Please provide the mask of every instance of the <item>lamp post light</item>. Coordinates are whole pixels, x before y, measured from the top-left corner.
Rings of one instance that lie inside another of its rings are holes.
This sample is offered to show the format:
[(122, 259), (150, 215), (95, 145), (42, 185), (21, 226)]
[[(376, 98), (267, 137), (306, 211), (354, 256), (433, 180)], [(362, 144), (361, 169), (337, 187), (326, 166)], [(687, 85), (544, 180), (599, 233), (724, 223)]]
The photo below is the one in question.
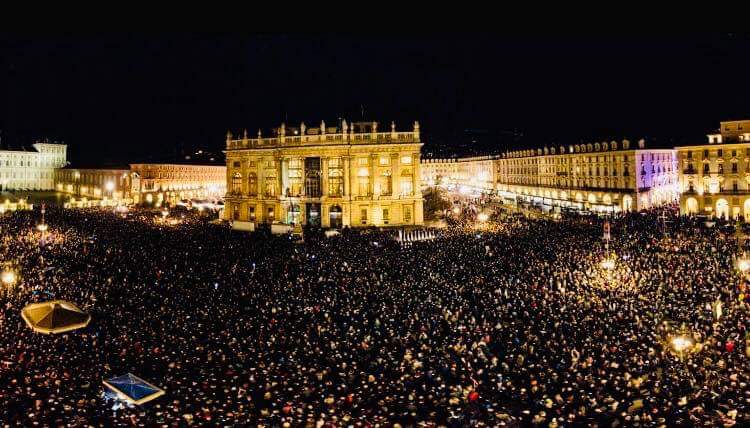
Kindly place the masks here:
[(14, 271), (8, 269), (4, 271), (3, 271), (1, 275), (0, 274), (0, 279), (5, 286), (10, 287), (14, 285), (17, 279), (17, 277)]
[(489, 217), (486, 213), (482, 212), (483, 213), (479, 213), (477, 217), (477, 220), (481, 222), (486, 222), (489, 218)]
[(115, 199), (113, 197), (113, 191), (115, 187), (115, 186), (114, 182), (110, 181), (109, 181), (105, 183), (105, 188), (107, 192), (108, 192), (111, 199)]
[(604, 259), (601, 263), (601, 267), (609, 271), (613, 270), (615, 267), (615, 262), (611, 257), (610, 259), (609, 257)]

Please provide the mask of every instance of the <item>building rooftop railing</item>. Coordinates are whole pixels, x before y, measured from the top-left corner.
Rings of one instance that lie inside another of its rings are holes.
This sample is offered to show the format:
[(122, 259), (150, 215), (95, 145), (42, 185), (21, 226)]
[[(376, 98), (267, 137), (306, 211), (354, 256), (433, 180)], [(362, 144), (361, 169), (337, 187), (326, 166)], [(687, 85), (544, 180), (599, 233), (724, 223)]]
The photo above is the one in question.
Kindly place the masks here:
[(289, 147), (297, 147), (311, 145), (321, 145), (344, 144), (348, 145), (361, 144), (394, 143), (420, 143), (420, 130), (418, 122), (415, 122), (413, 130), (408, 132), (397, 132), (392, 122), (390, 132), (377, 132), (377, 122), (373, 122), (366, 127), (357, 124), (350, 127), (344, 121), (342, 126), (327, 128), (322, 122), (320, 128), (307, 128), (303, 126), (299, 128), (287, 128), (284, 124), (275, 131), (275, 136), (263, 138), (259, 131), (258, 138), (248, 138), (246, 130), (241, 138), (234, 138), (231, 132), (227, 133), (226, 150)]

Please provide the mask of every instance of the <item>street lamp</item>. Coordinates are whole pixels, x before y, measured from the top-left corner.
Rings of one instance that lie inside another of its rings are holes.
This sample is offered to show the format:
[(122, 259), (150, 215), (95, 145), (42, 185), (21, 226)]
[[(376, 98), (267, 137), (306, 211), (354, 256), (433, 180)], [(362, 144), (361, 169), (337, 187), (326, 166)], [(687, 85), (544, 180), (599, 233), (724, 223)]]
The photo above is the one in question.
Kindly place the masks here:
[(14, 271), (8, 269), (8, 270), (3, 271), (1, 275), (0, 274), (0, 279), (4, 285), (8, 286), (12, 286), (16, 281), (17, 277)]
[(479, 213), (477, 217), (478, 221), (482, 222), (486, 222), (489, 218), (489, 216), (485, 213)]
[(607, 270), (611, 270), (614, 269), (615, 265), (615, 261), (614, 260), (610, 258), (607, 258), (603, 260), (601, 264), (601, 267)]

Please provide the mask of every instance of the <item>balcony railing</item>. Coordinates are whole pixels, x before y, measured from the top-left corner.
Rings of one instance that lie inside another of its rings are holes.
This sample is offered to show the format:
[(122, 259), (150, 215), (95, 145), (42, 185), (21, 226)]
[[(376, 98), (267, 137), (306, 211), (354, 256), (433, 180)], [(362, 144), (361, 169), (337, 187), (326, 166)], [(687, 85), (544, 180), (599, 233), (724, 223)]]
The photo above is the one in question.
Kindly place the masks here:
[(372, 142), (385, 143), (393, 142), (397, 143), (410, 142), (420, 142), (419, 131), (416, 132), (386, 132), (347, 134), (342, 133), (336, 134), (321, 134), (298, 136), (290, 136), (267, 138), (241, 139), (231, 140), (227, 140), (227, 149), (237, 149), (256, 148), (310, 145), (323, 143), (330, 144), (367, 144)]

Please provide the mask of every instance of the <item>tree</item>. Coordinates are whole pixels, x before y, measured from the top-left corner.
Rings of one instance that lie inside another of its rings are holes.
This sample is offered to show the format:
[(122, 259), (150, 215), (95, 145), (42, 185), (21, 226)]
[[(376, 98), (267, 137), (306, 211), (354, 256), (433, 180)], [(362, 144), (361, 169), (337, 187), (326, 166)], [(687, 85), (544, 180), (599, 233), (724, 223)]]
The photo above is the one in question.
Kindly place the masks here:
[(451, 203), (448, 198), (446, 190), (440, 187), (434, 186), (436, 187), (430, 187), (423, 192), (424, 202), (424, 211), (426, 219), (435, 219), (438, 215), (443, 213), (443, 211), (451, 208)]

